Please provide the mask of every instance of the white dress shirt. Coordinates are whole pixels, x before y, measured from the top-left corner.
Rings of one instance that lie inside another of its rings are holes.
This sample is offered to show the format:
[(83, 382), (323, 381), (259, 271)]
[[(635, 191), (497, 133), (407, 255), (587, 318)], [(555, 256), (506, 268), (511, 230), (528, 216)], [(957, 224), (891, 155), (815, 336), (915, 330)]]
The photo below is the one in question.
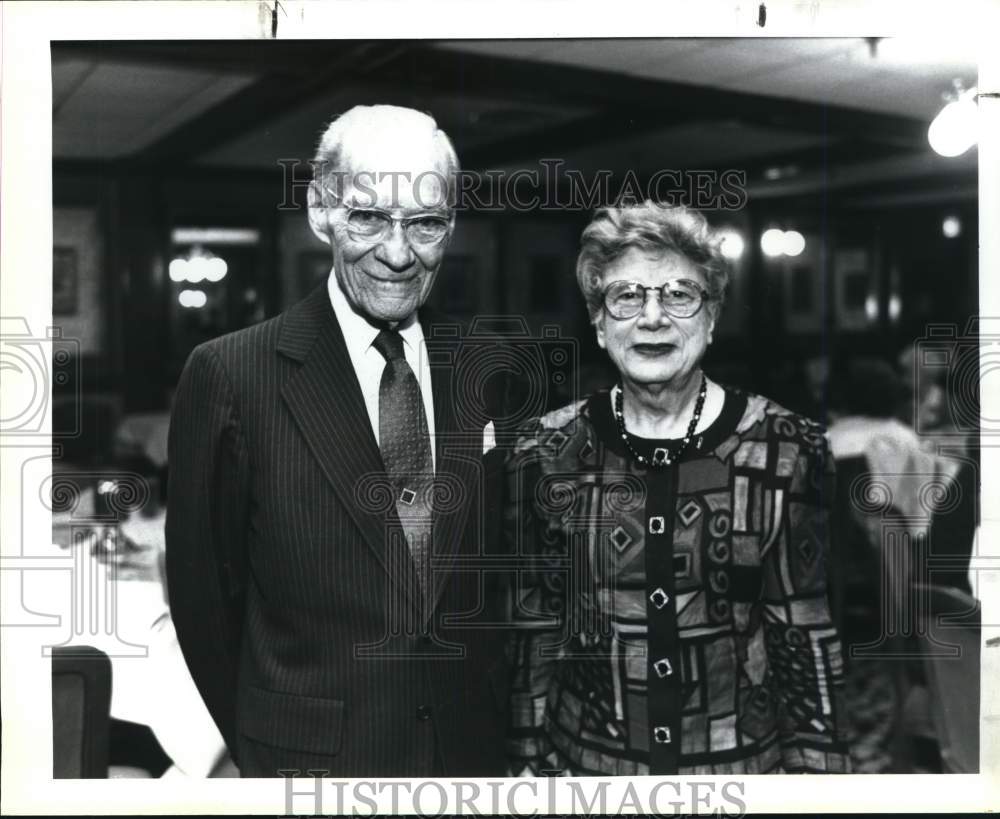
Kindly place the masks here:
[[(328, 280), (328, 291), (331, 303), (343, 334), (351, 361), (362, 392), (375, 440), (379, 443), (379, 391), (381, 379), (386, 361), (372, 344), (381, 330), (352, 308), (338, 282), (335, 272), (331, 270)], [(396, 328), (404, 342), (404, 355), (417, 379), (422, 395), (431, 443), (432, 462), (436, 468), (435, 439), (435, 425), (432, 390), (431, 373), (421, 326), (415, 314), (409, 320), (400, 323)]]

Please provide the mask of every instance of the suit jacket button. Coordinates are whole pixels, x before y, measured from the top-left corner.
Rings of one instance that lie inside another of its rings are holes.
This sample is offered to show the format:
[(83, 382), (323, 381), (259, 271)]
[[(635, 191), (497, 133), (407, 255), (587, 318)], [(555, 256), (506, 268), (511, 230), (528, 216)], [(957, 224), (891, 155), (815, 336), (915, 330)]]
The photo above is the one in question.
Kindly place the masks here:
[(432, 707), (428, 705), (419, 705), (416, 710), (416, 715), (417, 719), (422, 720), (426, 720), (430, 718), (432, 713)]

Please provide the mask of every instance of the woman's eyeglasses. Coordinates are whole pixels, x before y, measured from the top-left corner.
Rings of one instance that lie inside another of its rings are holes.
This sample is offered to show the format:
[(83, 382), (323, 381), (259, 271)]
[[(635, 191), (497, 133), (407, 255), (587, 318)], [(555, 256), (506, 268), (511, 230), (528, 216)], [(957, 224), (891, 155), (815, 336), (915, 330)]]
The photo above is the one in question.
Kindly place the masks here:
[(644, 308), (647, 295), (652, 292), (657, 294), (660, 308), (668, 314), (676, 318), (689, 318), (698, 313), (709, 294), (695, 282), (683, 279), (669, 281), (659, 287), (647, 286), (635, 282), (623, 281), (615, 281), (606, 287), (603, 294), (604, 306), (609, 315), (618, 320), (630, 319), (638, 315)]
[(408, 241), (414, 244), (425, 245), (433, 244), (443, 240), (450, 230), (450, 221), (445, 217), (427, 214), (405, 217), (399, 217), (382, 210), (347, 208), (347, 228), (352, 237), (370, 242), (380, 242), (392, 233), (394, 222), (400, 222)]

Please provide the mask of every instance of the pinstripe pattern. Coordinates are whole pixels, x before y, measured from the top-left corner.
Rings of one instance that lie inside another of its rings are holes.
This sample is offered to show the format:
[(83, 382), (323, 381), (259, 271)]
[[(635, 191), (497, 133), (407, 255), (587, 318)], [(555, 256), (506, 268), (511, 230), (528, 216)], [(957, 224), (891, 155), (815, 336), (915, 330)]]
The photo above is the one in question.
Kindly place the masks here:
[[(473, 573), (435, 573), (433, 618), (421, 623), (419, 583), (394, 511), (380, 508), (378, 492), (365, 489), (386, 478), (355, 374), (323, 285), (302, 302), (275, 319), (201, 345), (191, 355), (178, 386), (169, 439), (170, 468), (167, 567), (171, 608), (181, 646), (192, 674), (244, 776), (275, 776), (280, 769), (322, 769), (334, 776), (494, 775), (503, 772), (502, 709), (505, 701), (502, 632), (441, 625), (443, 614), (481, 610), (483, 618), (496, 620), (494, 580), (487, 576), (484, 607), (480, 579)], [(495, 490), (474, 441), (456, 441), (447, 369), (432, 368), (438, 438), (438, 471), (467, 493), (436, 516), (433, 550), (439, 561), (496, 545), (483, 540)]]

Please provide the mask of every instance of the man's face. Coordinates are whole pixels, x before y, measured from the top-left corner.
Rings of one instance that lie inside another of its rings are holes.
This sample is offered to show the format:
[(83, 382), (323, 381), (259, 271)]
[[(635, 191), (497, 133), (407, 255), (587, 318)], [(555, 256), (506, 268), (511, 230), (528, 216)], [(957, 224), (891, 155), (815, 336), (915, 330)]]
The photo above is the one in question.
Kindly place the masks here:
[[(447, 177), (447, 162), (435, 145), (425, 144), (417, 148), (394, 151), (395, 156), (349, 156), (340, 205), (326, 209), (326, 234), (331, 239), (334, 270), (341, 288), (354, 309), (374, 320), (397, 322), (407, 319), (424, 303), (430, 292), (451, 235), (451, 214), (446, 205), (444, 183)], [(419, 221), (407, 229), (405, 220), (426, 216), (447, 220), (447, 231), (435, 239), (427, 239)], [(380, 233), (370, 226), (387, 216), (397, 217)]]

